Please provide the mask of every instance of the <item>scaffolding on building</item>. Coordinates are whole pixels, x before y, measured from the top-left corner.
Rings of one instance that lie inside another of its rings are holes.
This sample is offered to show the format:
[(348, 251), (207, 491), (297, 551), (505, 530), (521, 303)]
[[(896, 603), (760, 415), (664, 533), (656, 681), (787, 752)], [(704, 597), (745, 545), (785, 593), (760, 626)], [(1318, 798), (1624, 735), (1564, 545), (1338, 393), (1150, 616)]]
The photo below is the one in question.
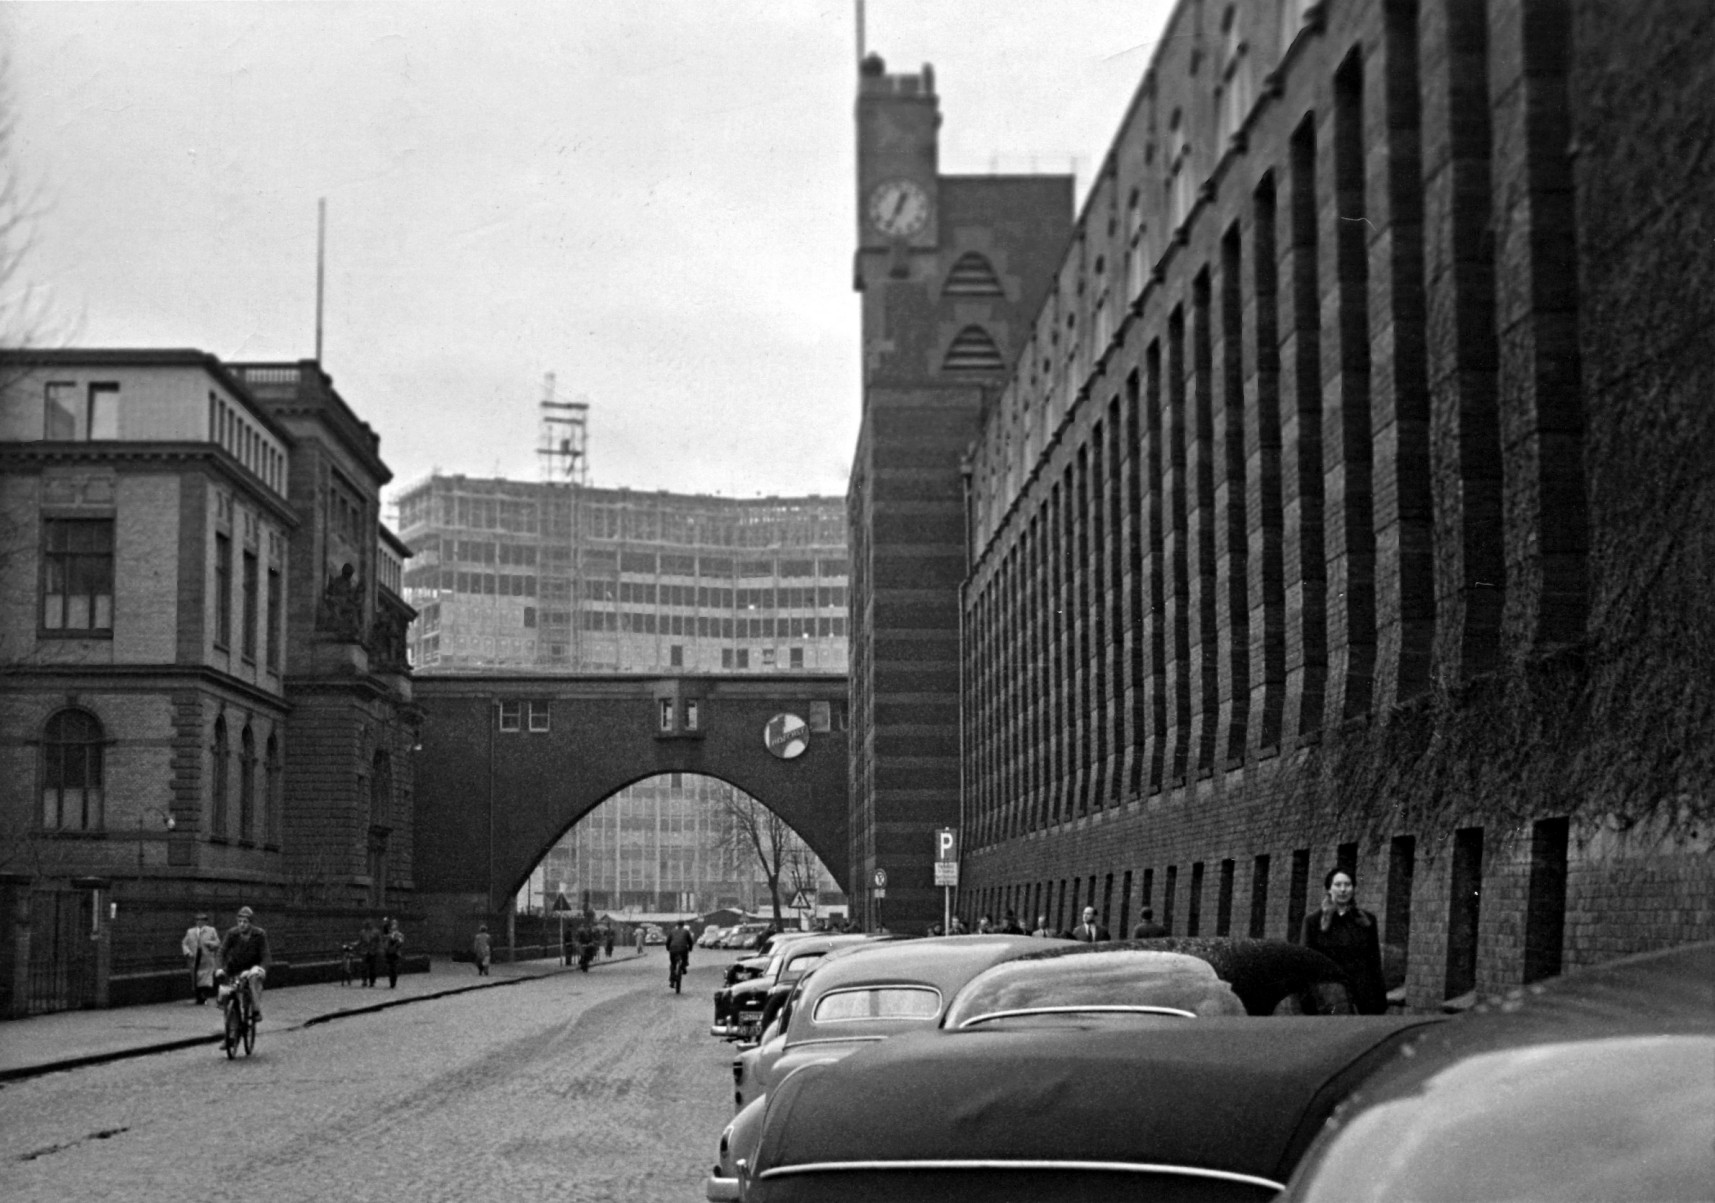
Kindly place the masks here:
[[(539, 458), (542, 483), (563, 487), (568, 516), (569, 591), (574, 603), (572, 610), (576, 616), (575, 600), (581, 593), (583, 576), (582, 550), (584, 542), (580, 509), (582, 493), (588, 482), (588, 416), (591, 402), (581, 395), (571, 400), (560, 400), (556, 394), (556, 374), (548, 371), (544, 377), (543, 395), (539, 405)], [(567, 634), (570, 665), (575, 671), (586, 668), (582, 625), (575, 620)]]

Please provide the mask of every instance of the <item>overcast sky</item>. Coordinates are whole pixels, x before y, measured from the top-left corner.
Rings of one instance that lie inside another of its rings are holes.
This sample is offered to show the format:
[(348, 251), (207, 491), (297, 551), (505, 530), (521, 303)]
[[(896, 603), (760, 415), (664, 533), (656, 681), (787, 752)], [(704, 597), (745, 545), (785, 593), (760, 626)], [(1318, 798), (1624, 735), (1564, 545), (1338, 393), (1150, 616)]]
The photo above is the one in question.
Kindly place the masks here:
[[(18, 165), (47, 200), (26, 270), (49, 291), (62, 337), (80, 346), (197, 347), (227, 359), (296, 359), (313, 355), (317, 197), (329, 202), (323, 362), (343, 395), (379, 434), (398, 487), (435, 470), (536, 479), (537, 410), (546, 371), (557, 373), (559, 395), (590, 400), (590, 477), (596, 485), (738, 494), (844, 494), (858, 423), (858, 299), (851, 289), (856, 36), (853, 0), (618, 0), (551, 4), (0, 4), (0, 34), (10, 45)], [(950, 173), (1076, 170), (1080, 200), (1140, 78), (1170, 6), (1162, 0), (868, 0), (866, 44), (898, 72), (933, 63), (942, 107), (941, 170)]]

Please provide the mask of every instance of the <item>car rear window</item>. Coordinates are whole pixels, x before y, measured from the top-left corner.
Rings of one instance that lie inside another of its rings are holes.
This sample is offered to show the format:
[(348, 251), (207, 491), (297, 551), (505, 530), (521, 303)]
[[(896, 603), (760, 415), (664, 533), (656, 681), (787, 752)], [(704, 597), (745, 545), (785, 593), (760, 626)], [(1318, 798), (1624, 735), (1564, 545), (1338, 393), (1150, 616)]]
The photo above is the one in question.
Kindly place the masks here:
[(792, 957), (788, 962), (784, 971), (786, 975), (794, 977), (802, 975), (822, 960), (826, 955), (825, 950)]
[(831, 1023), (878, 1019), (932, 1020), (939, 1014), (941, 1002), (940, 992), (930, 987), (889, 985), (848, 989), (829, 993), (818, 1000), (812, 1017), (816, 1023)]

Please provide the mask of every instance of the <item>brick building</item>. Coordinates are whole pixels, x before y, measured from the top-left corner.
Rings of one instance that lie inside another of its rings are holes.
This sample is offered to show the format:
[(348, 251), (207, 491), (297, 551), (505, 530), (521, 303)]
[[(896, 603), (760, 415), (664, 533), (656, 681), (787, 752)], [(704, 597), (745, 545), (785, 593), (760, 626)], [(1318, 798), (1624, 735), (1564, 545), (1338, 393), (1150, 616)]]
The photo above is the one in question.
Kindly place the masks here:
[[(362, 737), (350, 715), (327, 716), (317, 697), (353, 687), (368, 691), (369, 731), (389, 731), (397, 747), (409, 694), (402, 658), (405, 604), (376, 583), (378, 487), (385, 478), (369, 431), (354, 420), (313, 364), (239, 369), (197, 351), (89, 351), (11, 354), (0, 382), (0, 837), (5, 922), (0, 947), (0, 1014), (122, 1000), (185, 984), (176, 947), (193, 909), (217, 911), (223, 923), (245, 901), (264, 914), (286, 955), (322, 947), (321, 913), (376, 900), (343, 781), (311, 779), (330, 767), (312, 732), (326, 728), (356, 746)], [(356, 566), (337, 628), (316, 612), (330, 558)], [(321, 467), (330, 446), (361, 462), (344, 474)], [(315, 377), (319, 397), (298, 397), (298, 380)], [(408, 800), (409, 760), (391, 787)], [(409, 861), (393, 866), (395, 884), (408, 885)], [(349, 512), (334, 505), (331, 483), (345, 489)]]
[[(1702, 201), (1715, 167), (1691, 131), (1707, 127), (1715, 88), (1715, 16), (1702, 5), (1531, 0), (1215, 4), (1186, 0), (1175, 12), (1028, 322), (1004, 347), (1009, 374), (984, 396), (967, 471), (971, 567), (963, 582), (963, 907), (1047, 915), (1063, 926), (1088, 902), (1123, 930), (1146, 904), (1177, 933), (1292, 936), (1316, 905), (1327, 866), (1355, 868), (1361, 904), (1377, 912), (1413, 1006), (1499, 989), (1621, 953), (1715, 935), (1709, 821), (1715, 617), (1706, 596), (1715, 508), (1709, 474), (1710, 302), (1701, 282), (1714, 252)], [(893, 540), (859, 509), (853, 539), (871, 559)], [(866, 363), (910, 333), (865, 322)], [(853, 663), (888, 627), (882, 615), (858, 616)], [(940, 280), (926, 275), (909, 305), (932, 306)], [(936, 477), (945, 495), (960, 479), (945, 463)]]

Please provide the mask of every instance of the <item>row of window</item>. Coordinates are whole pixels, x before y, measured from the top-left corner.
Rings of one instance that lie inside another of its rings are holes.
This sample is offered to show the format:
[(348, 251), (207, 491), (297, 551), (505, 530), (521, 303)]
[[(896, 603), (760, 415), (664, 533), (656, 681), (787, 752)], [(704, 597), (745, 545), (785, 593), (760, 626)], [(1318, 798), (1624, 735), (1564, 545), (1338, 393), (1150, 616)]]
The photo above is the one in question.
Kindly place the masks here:
[[(257, 657), (259, 629), (266, 668), (275, 671), (279, 670), (279, 633), (282, 610), (282, 572), (271, 564), (267, 570), (267, 587), (265, 604), (261, 595), (261, 572), (258, 550), (246, 546), (241, 553), (239, 591), (239, 652), (246, 662), (254, 663)], [(216, 532), (216, 545), (214, 593), (215, 600), (214, 645), (223, 650), (230, 650), (233, 639), (233, 540), (227, 532)], [(266, 608), (266, 623), (261, 622), (264, 603)]]
[[(98, 717), (82, 708), (66, 708), (53, 713), (44, 725), (39, 756), (39, 825), (47, 831), (92, 832), (106, 830), (105, 755), (110, 742)], [(253, 728), (246, 722), (238, 738), (237, 791), (234, 799), (232, 774), (233, 750), (224, 716), (216, 720), (212, 750), (211, 835), (222, 840), (231, 834), (234, 817), (239, 842), (279, 844), (282, 781), (280, 752), (276, 736), (270, 735), (259, 761)]]
[(113, 440), (119, 438), (118, 406), (120, 387), (118, 383), (89, 383), (81, 390), (75, 382), (48, 382), (45, 387), (44, 438), (51, 441), (82, 441)]
[(277, 493), (284, 494), (287, 462), (284, 453), (270, 444), (262, 431), (248, 416), (212, 390), (208, 395), (208, 438), (224, 448)]
[[(832, 618), (781, 618), (723, 619), (674, 615), (658, 615), (652, 612), (582, 611), (581, 625), (584, 630), (751, 640), (778, 639), (845, 638), (847, 621), (844, 616)], [(524, 626), (535, 627), (536, 613), (526, 607)]]

